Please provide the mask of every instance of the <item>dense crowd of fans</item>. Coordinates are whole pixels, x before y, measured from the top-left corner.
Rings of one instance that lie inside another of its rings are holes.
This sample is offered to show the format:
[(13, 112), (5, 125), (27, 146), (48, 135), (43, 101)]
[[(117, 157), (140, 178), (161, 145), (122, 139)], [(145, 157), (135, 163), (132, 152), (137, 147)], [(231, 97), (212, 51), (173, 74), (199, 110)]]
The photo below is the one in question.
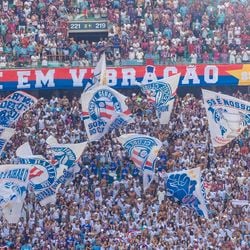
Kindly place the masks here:
[[(127, 101), (129, 107), (132, 111), (135, 123), (106, 135), (101, 141), (90, 143), (79, 162), (80, 171), (68, 186), (61, 186), (57, 196), (56, 204), (42, 207), (37, 203), (32, 192), (27, 195), (21, 220), (17, 225), (9, 225), (0, 217), (0, 246), (15, 249), (35, 249), (39, 250), (56, 249), (99, 249), (103, 250), (128, 249), (157, 249), (161, 250), (170, 249), (215, 249), (246, 250), (250, 248), (249, 203), (249, 194), (250, 138), (248, 129), (238, 138), (224, 147), (215, 150), (212, 146), (210, 140), (207, 120), (201, 99), (195, 98), (191, 93), (182, 98), (177, 96), (169, 125), (160, 126), (153, 108), (141, 94), (132, 94)], [(75, 143), (85, 141), (87, 137), (81, 117), (81, 108), (77, 98), (70, 100), (66, 97), (61, 98), (54, 97), (50, 99), (40, 98), (38, 104), (23, 116), (16, 125), (17, 133), (6, 146), (1, 163), (17, 163), (15, 156), (15, 149), (27, 140), (31, 144), (34, 154), (43, 154), (48, 160), (53, 158), (45, 141), (49, 135), (54, 135), (60, 143)], [(195, 212), (167, 198), (164, 181), (167, 172), (197, 167), (201, 167), (207, 194), (209, 216), (208, 220), (198, 216)], [(163, 142), (163, 146), (158, 155), (156, 177), (145, 194), (142, 190), (142, 176), (140, 171), (134, 166), (117, 140), (118, 135), (132, 132), (146, 134), (157, 137)], [(250, 96), (237, 92), (235, 96), (250, 101)]]
[[(28, 0), (24, 1), (18, 0), (11, 1), (3, 0), (0, 11), (0, 67), (29, 66), (35, 67), (42, 66), (51, 66), (50, 62), (60, 62), (56, 65), (89, 66), (95, 65), (98, 60), (100, 52), (106, 50), (108, 63), (118, 65), (122, 63), (135, 64), (143, 63), (147, 59), (153, 59), (155, 63), (168, 64), (174, 64), (178, 62), (195, 63), (245, 63), (250, 61), (250, 6), (248, 0), (206, 0), (202, 1), (196, 0), (107, 0)], [(68, 23), (76, 17), (86, 19), (108, 19), (108, 35), (103, 35), (98, 42), (70, 38), (68, 34)]]

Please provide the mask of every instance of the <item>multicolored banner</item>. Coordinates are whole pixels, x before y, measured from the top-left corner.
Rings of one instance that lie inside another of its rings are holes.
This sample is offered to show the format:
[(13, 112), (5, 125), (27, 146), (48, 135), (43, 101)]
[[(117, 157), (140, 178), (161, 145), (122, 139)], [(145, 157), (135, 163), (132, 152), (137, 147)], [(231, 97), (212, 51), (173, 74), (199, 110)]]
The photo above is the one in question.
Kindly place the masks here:
[(206, 204), (205, 196), (205, 192), (202, 184), (201, 177), (201, 173), (200, 168), (193, 168), (195, 169), (184, 170), (167, 174), (167, 178), (165, 184), (168, 197), (172, 197), (176, 201), (181, 202), (182, 205), (193, 208), (199, 215), (208, 218), (208, 212)]
[(30, 167), (29, 165), (20, 164), (18, 165), (1, 165), (0, 168), (0, 206), (2, 210), (4, 218), (10, 223), (17, 223), (21, 215), (23, 204), (26, 194), (29, 177), (29, 173)]
[(127, 152), (131, 160), (134, 162), (135, 166), (143, 170), (143, 185), (144, 191), (148, 188), (153, 179), (155, 170), (154, 168), (155, 162), (158, 152), (162, 146), (162, 142), (156, 138), (140, 134), (124, 134), (118, 138), (118, 140), (122, 145), (123, 147)]
[(90, 141), (100, 140), (105, 134), (114, 129), (122, 126), (133, 121), (134, 120), (130, 117), (131, 113), (128, 108), (125, 102), (126, 101), (126, 97), (113, 89), (107, 86), (100, 86), (92, 89), (86, 92), (83, 92), (80, 100), (82, 107), (82, 114), (84, 121), (87, 134)]
[[(196, 65), (190, 65), (166, 66), (162, 65), (152, 66), (134, 66), (107, 68), (106, 77), (107, 83), (110, 87), (119, 88), (132, 88), (137, 86), (137, 83), (142, 83), (144, 84), (174, 75), (180, 73), (181, 75), (179, 82), (179, 86), (228, 86), (232, 85), (237, 86), (250, 86), (250, 64), (220, 65), (213, 65), (200, 64)], [(94, 68), (68, 68), (52, 68), (30, 69), (20, 69), (0, 70), (0, 90), (10, 91), (40, 89), (60, 89), (85, 88), (88, 82), (90, 82), (93, 76)]]
[(37, 102), (36, 98), (22, 91), (16, 91), (5, 98), (0, 104), (0, 125), (4, 127), (9, 127), (13, 124), (21, 117), (23, 113), (29, 109)]
[(225, 145), (240, 135), (243, 131), (250, 123), (250, 102), (245, 101), (231, 96), (202, 89), (204, 104), (207, 115), (210, 133), (213, 146), (216, 147), (224, 146)]
[(157, 116), (159, 120), (160, 124), (168, 124), (173, 107), (176, 93), (180, 76), (180, 73), (166, 79), (162, 79), (157, 81), (152, 81), (151, 83), (139, 85), (143, 93), (147, 96), (147, 101), (152, 102), (156, 109)]

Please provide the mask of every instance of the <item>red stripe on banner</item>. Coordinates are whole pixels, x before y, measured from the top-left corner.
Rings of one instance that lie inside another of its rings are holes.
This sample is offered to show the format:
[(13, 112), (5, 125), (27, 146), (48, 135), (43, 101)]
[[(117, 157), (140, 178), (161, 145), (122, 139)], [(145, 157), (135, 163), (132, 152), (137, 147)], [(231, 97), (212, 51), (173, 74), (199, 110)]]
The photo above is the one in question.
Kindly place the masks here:
[[(1, 83), (8, 82), (18, 82), (18, 78), (23, 80), (23, 77), (29, 81), (34, 81), (41, 76), (44, 77), (48, 74), (52, 76), (55, 80), (57, 79), (72, 80), (78, 78), (82, 75), (84, 79), (91, 79), (93, 74), (92, 75), (93, 68), (51, 68), (29, 69), (20, 69), (0, 70), (1, 73), (0, 80)], [(168, 72), (168, 77), (176, 73), (181, 73), (181, 77), (185, 76), (189, 67), (194, 67), (196, 72), (198, 76), (203, 76), (205, 73), (208, 74), (212, 72), (215, 67), (220, 77), (225, 76), (230, 76), (231, 74), (227, 72), (234, 70), (243, 70), (244, 64), (233, 64), (225, 65), (227, 64), (218, 65), (214, 65), (198, 64), (196, 65), (192, 65), (164, 66), (160, 65), (154, 66), (154, 72), (158, 78), (162, 78), (164, 76), (164, 72)], [(129, 66), (125, 67), (116, 67), (108, 68), (116, 71), (116, 75), (118, 79), (123, 79), (124, 69), (132, 69), (136, 74), (136, 78), (143, 78), (147, 72), (146, 66)], [(107, 71), (107, 77), (109, 77), (109, 72)]]
[(106, 104), (105, 109), (113, 111), (115, 110), (113, 106), (109, 105)]
[(100, 112), (100, 116), (106, 118), (111, 119), (112, 117), (113, 116), (105, 112)]
[(30, 172), (29, 179), (31, 179), (35, 177), (37, 177), (43, 174), (43, 171), (35, 167), (33, 168), (32, 168)]
[(150, 102), (155, 103), (155, 99), (151, 98), (152, 97), (147, 96), (147, 100)]
[(142, 166), (143, 162), (135, 157), (132, 156), (131, 159), (136, 165), (138, 165)]
[(83, 116), (89, 116), (89, 112), (85, 112), (85, 111), (81, 113)]
[(128, 108), (127, 110), (122, 113), (126, 115), (131, 115), (131, 112)]
[(152, 162), (147, 160), (145, 164), (145, 166), (152, 167), (153, 163), (152, 165)]

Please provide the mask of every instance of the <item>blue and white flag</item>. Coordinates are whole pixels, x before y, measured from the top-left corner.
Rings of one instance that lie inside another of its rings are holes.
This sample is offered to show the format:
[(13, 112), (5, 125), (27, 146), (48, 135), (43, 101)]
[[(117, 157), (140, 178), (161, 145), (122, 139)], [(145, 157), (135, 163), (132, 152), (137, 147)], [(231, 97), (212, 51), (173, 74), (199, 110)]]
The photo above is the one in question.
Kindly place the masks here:
[(206, 111), (211, 138), (212, 143), (214, 147), (218, 147), (223, 146), (230, 142), (241, 134), (244, 130), (250, 123), (250, 102), (244, 101), (234, 97), (227, 95), (210, 91), (203, 89), (202, 92), (203, 96), (204, 104)]
[(144, 135), (138, 134), (126, 134), (119, 137), (118, 140), (122, 145), (123, 147), (127, 152), (130, 158), (134, 163), (136, 167), (137, 167), (143, 171), (143, 187), (145, 192), (147, 188), (148, 188), (154, 177), (155, 169), (154, 164), (155, 166), (155, 161), (157, 157), (158, 152), (162, 146), (162, 142), (156, 138)]
[(180, 202), (182, 205), (193, 208), (199, 215), (208, 218), (208, 214), (205, 197), (205, 194), (201, 179), (201, 172), (199, 167), (192, 169), (179, 171), (167, 174), (167, 178), (165, 184), (168, 197), (172, 197), (176, 201)]
[(54, 155), (55, 159), (58, 163), (59, 164), (65, 165), (66, 169), (64, 173), (64, 179), (61, 178), (62, 183), (64, 184), (68, 181), (69, 181), (73, 178), (75, 173), (79, 172), (79, 168), (77, 164), (76, 164), (80, 158), (87, 145), (87, 142), (72, 144), (58, 144), (57, 140), (52, 136), (49, 136), (46, 141), (48, 145), (49, 145), (53, 155)]
[(56, 139), (52, 136), (49, 136), (46, 141), (55, 157), (56, 160), (61, 164), (65, 165), (70, 168), (71, 167), (78, 161), (81, 156), (87, 145), (87, 142), (78, 143), (74, 144), (59, 144)]
[(163, 79), (140, 85), (140, 87), (142, 91), (147, 97), (148, 101), (153, 103), (156, 109), (157, 116), (159, 120), (160, 124), (168, 124), (173, 107), (180, 76), (180, 73), (173, 76)]
[(0, 104), (0, 125), (4, 127), (10, 127), (15, 123), (16, 123), (19, 118), (20, 117), (21, 117), (24, 112), (28, 110), (36, 103), (37, 103), (37, 99), (34, 97), (22, 91), (18, 91), (11, 94), (4, 99)]
[(132, 122), (131, 113), (128, 108), (125, 102), (126, 97), (121, 94), (113, 89), (107, 86), (100, 86), (86, 92), (83, 92), (81, 98), (82, 112), (83, 120), (84, 118), (85, 127), (89, 140), (92, 141), (98, 140), (104, 136), (108, 132)]
[(22, 208), (23, 208), (23, 204), (26, 194), (29, 177), (30, 166), (21, 164), (19, 165), (1, 165), (0, 168), (0, 206), (2, 210), (4, 218), (10, 223), (17, 223), (21, 216)]
[(7, 128), (3, 127), (0, 126), (0, 157), (1, 159), (1, 155), (4, 148), (6, 144), (15, 133), (15, 130), (11, 128)]
[(62, 183), (64, 183), (65, 177), (65, 172), (67, 171), (67, 167), (66, 166), (61, 164), (57, 164), (56, 167), (56, 177), (54, 182), (49, 186), (45, 188), (40, 190), (41, 191), (36, 192), (36, 198), (39, 203), (43, 206), (45, 206), (48, 204), (55, 204), (56, 202), (56, 195)]
[(88, 83), (84, 90), (84, 92), (88, 91), (94, 88), (95, 87), (106, 85), (107, 85), (107, 80), (106, 73), (107, 69), (106, 64), (106, 56), (104, 51), (101, 56), (99, 61), (94, 69), (92, 81), (92, 84)]
[(17, 149), (16, 154), (20, 159), (20, 163), (25, 164), (29, 164), (31, 167), (30, 171), (29, 182), (33, 189), (37, 199), (41, 205), (45, 205), (51, 202), (55, 202), (56, 196), (56, 192), (54, 193), (54, 197), (48, 197), (48, 192), (45, 192), (49, 189), (58, 182), (58, 181), (64, 174), (65, 167), (57, 163), (55, 165), (51, 162), (46, 160), (43, 156), (37, 155), (33, 155), (30, 147), (29, 143), (25, 143)]

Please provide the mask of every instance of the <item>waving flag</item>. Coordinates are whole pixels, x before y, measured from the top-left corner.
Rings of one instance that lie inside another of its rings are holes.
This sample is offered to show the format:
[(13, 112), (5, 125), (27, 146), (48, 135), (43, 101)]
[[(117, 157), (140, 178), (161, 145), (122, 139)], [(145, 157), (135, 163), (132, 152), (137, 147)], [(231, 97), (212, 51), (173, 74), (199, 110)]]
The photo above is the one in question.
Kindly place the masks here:
[(180, 76), (180, 74), (176, 74), (176, 75), (160, 80), (151, 82), (146, 84), (140, 85), (142, 91), (147, 97), (148, 101), (153, 103), (156, 109), (157, 115), (161, 124), (168, 124), (173, 107)]
[(16, 91), (18, 92), (13, 93), (5, 98), (0, 104), (0, 125), (4, 127), (9, 127), (13, 124), (21, 117), (23, 113), (29, 109), (37, 102), (36, 98), (26, 93), (21, 91)]
[(105, 52), (101, 55), (100, 59), (97, 64), (95, 68), (93, 73), (92, 84), (88, 84), (85, 88), (84, 90), (85, 92), (90, 90), (94, 88), (95, 87), (106, 85), (107, 85), (106, 78), (106, 57)]
[(6, 144), (15, 133), (15, 130), (11, 128), (5, 128), (0, 126), (0, 157), (1, 159), (1, 155), (4, 148)]
[(28, 164), (32, 167), (30, 169), (29, 182), (33, 189), (37, 199), (41, 205), (45, 205), (49, 203), (55, 202), (56, 196), (56, 192), (57, 191), (53, 190), (53, 197), (48, 190), (50, 190), (53, 185), (58, 182), (59, 178), (60, 180), (64, 174), (65, 169), (65, 165), (59, 165), (58, 163), (54, 164), (46, 160), (43, 156), (37, 155), (33, 155), (30, 147), (29, 143), (25, 143), (19, 147), (16, 152), (17, 157), (19, 157), (22, 164)]
[(130, 116), (130, 111), (125, 103), (126, 97), (111, 88), (107, 86), (101, 86), (93, 89), (82, 94), (81, 99), (82, 110), (82, 114), (84, 121), (87, 134), (90, 141), (98, 140), (104, 136), (105, 134), (114, 129), (122, 126), (133, 121), (133, 120)]
[(25, 111), (26, 111), (33, 105), (37, 102), (36, 98), (26, 93), (21, 91), (16, 91), (18, 92), (13, 93), (5, 98), (5, 99), (1, 101), (0, 106), (0, 158), (2, 153), (2, 152), (6, 144), (15, 133), (15, 130), (11, 128), (12, 125), (17, 122), (17, 121), (22, 115)]
[(243, 131), (250, 123), (250, 102), (244, 101), (237, 98), (207, 90), (202, 89), (204, 104), (208, 120), (208, 122), (212, 143), (214, 147), (219, 147), (225, 145), (240, 135)]
[(23, 204), (26, 194), (28, 182), (30, 165), (19, 165), (1, 165), (0, 168), (0, 206), (2, 210), (4, 218), (10, 223), (17, 223), (21, 215)]
[(58, 163), (66, 166), (66, 170), (64, 173), (64, 181), (62, 178), (62, 183), (66, 183), (66, 181), (71, 179), (73, 178), (73, 174), (80, 170), (78, 168), (76, 164), (76, 163), (79, 159), (81, 156), (87, 145), (87, 142), (80, 143), (74, 144), (58, 144), (57, 140), (52, 136), (50, 136), (46, 141), (49, 145), (51, 150), (54, 155), (55, 159), (59, 162)]
[(155, 162), (158, 152), (162, 145), (161, 141), (160, 141), (156, 138), (144, 135), (138, 134), (126, 134), (119, 137), (118, 140), (122, 145), (124, 149), (128, 152), (130, 159), (134, 162), (135, 166), (143, 170), (143, 182), (144, 192), (148, 188), (153, 179), (155, 170), (154, 166)]
[(172, 197), (176, 201), (181, 202), (182, 205), (193, 208), (199, 215), (208, 218), (208, 213), (205, 198), (205, 194), (201, 180), (201, 173), (200, 168), (196, 168), (188, 170), (184, 170), (167, 174), (166, 186), (167, 196)]
[(87, 145), (87, 142), (78, 143), (74, 144), (59, 144), (56, 139), (53, 136), (49, 136), (46, 141), (55, 156), (56, 160), (61, 164), (65, 165), (69, 167), (73, 166), (79, 159), (81, 156)]

